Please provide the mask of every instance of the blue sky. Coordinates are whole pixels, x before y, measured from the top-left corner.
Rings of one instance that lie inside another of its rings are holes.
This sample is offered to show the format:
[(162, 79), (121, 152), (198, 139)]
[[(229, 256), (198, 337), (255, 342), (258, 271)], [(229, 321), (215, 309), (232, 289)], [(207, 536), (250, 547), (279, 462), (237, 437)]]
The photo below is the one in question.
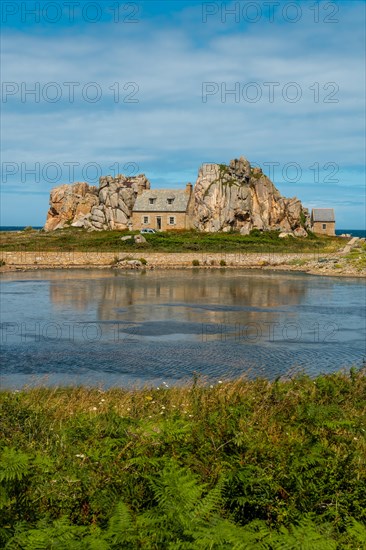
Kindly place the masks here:
[(270, 176), (283, 195), (299, 197), (307, 207), (335, 207), (338, 228), (365, 228), (365, 1), (328, 2), (247, 1), (243, 2), (157, 1), (91, 1), (17, 2), (4, 0), (1, 5), (3, 32), (1, 41), (2, 91), (1, 225), (44, 225), (51, 187), (74, 181), (88, 181), (95, 184), (99, 174), (128, 173), (145, 173), (155, 187), (181, 187), (188, 181), (195, 182), (199, 166), (204, 162), (226, 162), (242, 154)]

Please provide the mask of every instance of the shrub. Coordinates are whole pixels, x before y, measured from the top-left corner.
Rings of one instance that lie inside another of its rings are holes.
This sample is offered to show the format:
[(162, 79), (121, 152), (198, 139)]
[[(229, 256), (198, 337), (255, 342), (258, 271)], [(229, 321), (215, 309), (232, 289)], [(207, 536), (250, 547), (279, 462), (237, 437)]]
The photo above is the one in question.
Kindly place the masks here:
[(81, 550), (157, 549), (188, 548), (282, 550), (286, 549), (347, 550), (366, 548), (366, 478), (364, 438), (366, 377), (364, 369), (352, 368), (348, 376), (345, 372), (311, 378), (303, 374), (288, 380), (239, 380), (207, 385), (195, 374), (192, 384), (183, 387), (103, 390), (81, 387), (58, 389), (35, 388), (20, 392), (0, 391), (1, 430), (0, 435), (0, 548), (22, 550), (57, 548)]
[(196, 267), (200, 265), (200, 263), (198, 259), (193, 259), (192, 261), (192, 265)]
[(147, 265), (148, 262), (147, 261), (145, 258), (140, 258), (139, 260), (143, 265)]
[(252, 237), (261, 237), (263, 234), (264, 233), (257, 228), (253, 228), (250, 232), (249, 236), (250, 235)]
[(223, 259), (221, 259), (220, 262), (220, 266), (223, 267), (227, 265), (225, 260)]

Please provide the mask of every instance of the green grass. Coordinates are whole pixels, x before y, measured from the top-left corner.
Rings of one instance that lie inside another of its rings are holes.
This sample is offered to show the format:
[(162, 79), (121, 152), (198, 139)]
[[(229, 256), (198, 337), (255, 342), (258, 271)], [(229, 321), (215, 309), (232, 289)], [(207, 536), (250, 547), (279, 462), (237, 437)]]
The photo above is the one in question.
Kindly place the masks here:
[(349, 264), (356, 268), (356, 269), (361, 270), (366, 268), (366, 243), (362, 243), (362, 244), (352, 249), (350, 253), (346, 255), (346, 259), (348, 260)]
[(177, 231), (161, 232), (145, 236), (147, 243), (137, 244), (133, 240), (121, 241), (122, 236), (135, 233), (116, 231), (89, 232), (74, 227), (47, 233), (35, 230), (15, 233), (5, 232), (0, 233), (0, 250), (5, 251), (62, 251), (135, 252), (142, 250), (149, 252), (165, 252), (169, 253), (180, 252), (290, 252), (334, 252), (344, 245), (344, 240), (336, 237), (317, 236), (311, 235), (304, 239), (279, 239), (278, 232), (265, 232), (253, 231), (251, 235), (243, 236), (238, 233), (202, 233), (194, 231)]
[(112, 389), (108, 391), (84, 388), (54, 389), (37, 388), (18, 392), (4, 391), (0, 392), (0, 547), (7, 549), (157, 549), (206, 549), (311, 550), (362, 549), (366, 547), (366, 379), (364, 370), (351, 369), (350, 374), (338, 373), (311, 378), (301, 375), (287, 381), (245, 380), (208, 385), (196, 380), (188, 387), (135, 390)]

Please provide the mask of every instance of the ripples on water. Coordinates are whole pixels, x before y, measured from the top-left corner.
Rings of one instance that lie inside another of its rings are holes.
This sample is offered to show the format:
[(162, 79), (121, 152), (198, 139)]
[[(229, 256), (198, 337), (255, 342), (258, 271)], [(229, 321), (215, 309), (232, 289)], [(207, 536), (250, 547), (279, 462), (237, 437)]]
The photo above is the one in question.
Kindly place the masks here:
[(62, 271), (7, 274), (3, 276), (1, 299), (1, 332), (3, 361), (1, 385), (14, 387), (33, 382), (65, 384), (74, 383), (113, 385), (179, 383), (192, 377), (194, 371), (213, 380), (244, 375), (275, 377), (299, 370), (305, 371), (312, 375), (361, 364), (365, 356), (366, 320), (365, 316), (366, 286), (364, 281), (293, 274), (232, 270), (159, 271), (143, 273), (100, 271)]

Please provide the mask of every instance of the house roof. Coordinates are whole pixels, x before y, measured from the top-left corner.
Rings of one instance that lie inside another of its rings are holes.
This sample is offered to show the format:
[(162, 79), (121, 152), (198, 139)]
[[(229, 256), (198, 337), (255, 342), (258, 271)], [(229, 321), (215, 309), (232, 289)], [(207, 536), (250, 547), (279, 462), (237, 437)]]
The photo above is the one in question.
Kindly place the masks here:
[[(156, 211), (163, 212), (186, 212), (190, 196), (185, 189), (175, 190), (164, 189), (162, 190), (147, 190), (137, 197), (133, 210), (135, 212), (152, 212)], [(155, 199), (153, 204), (150, 203), (150, 199)], [(168, 199), (174, 200), (170, 205)]]
[(313, 209), (312, 212), (312, 220), (315, 222), (335, 222), (335, 216), (334, 209), (330, 208), (320, 208), (318, 209)]

